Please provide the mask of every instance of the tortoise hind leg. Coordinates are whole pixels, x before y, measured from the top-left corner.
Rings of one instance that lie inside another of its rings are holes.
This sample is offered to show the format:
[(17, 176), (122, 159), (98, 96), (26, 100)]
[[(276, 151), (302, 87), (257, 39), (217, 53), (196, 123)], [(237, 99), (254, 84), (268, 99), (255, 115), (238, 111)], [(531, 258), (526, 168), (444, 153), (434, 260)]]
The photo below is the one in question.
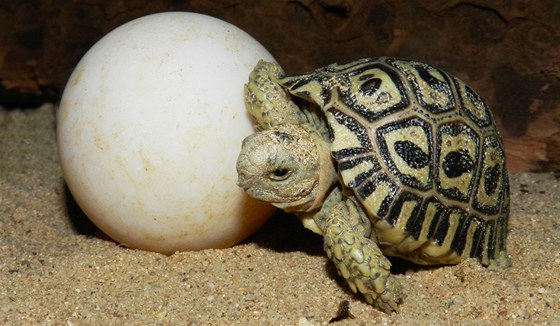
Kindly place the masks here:
[(506, 242), (507, 224), (507, 220), (503, 217), (497, 221), (496, 226), (496, 235), (494, 241), (494, 257), (489, 260), (488, 269), (495, 270), (506, 269), (512, 266), (511, 261), (506, 251)]
[(316, 215), (315, 221), (322, 230), (324, 239), (324, 248), (328, 256), (334, 263), (340, 275), (344, 277), (353, 292), (360, 292), (370, 304), (387, 313), (398, 310), (398, 304), (402, 302), (404, 295), (400, 284), (390, 272), (390, 263), (373, 240), (367, 237), (371, 230), (363, 225), (369, 225), (367, 217), (361, 208), (351, 199), (344, 201), (326, 201), (320, 213)]
[(511, 266), (511, 262), (506, 250), (507, 219), (507, 215), (499, 217), (499, 218), (491, 224), (488, 224), (485, 231), (485, 235), (480, 246), (480, 253), (478, 257), (480, 258), (482, 264), (493, 270), (507, 269)]
[(498, 256), (491, 260), (488, 266), (489, 269), (494, 270), (502, 270), (511, 267), (511, 261), (508, 255), (505, 250), (503, 251), (498, 252)]

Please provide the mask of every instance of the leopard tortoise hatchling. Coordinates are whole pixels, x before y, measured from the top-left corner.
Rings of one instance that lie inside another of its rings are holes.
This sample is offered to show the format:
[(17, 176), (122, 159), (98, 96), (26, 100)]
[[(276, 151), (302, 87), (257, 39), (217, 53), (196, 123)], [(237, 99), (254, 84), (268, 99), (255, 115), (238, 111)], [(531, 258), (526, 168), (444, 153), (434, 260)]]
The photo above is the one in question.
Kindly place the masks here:
[(367, 301), (385, 312), (396, 311), (404, 296), (401, 286), (390, 272), (391, 264), (384, 255), (398, 256), (418, 264), (455, 264), (469, 257), (478, 258), (483, 265), (493, 268), (504, 268), (511, 265), (505, 249), (509, 204), (509, 190), (503, 145), (488, 107), (472, 89), (460, 80), (430, 65), (404, 59), (388, 58), (367, 58), (348, 63), (336, 63), (305, 74), (286, 76), (278, 64), (261, 61), (252, 72), (245, 90), (246, 107), (254, 120), (257, 132), (245, 139), (237, 162), (238, 184), (252, 197), (268, 202), (299, 217), (306, 227), (324, 236), (324, 249), (353, 291), (362, 293)]

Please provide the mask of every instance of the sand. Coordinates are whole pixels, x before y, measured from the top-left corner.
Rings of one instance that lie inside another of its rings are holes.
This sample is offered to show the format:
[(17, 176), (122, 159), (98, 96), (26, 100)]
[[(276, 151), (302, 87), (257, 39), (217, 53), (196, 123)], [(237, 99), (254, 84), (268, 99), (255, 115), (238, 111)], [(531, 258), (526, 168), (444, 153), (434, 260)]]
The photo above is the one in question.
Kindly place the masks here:
[(456, 266), (425, 268), (393, 260), (393, 269), (408, 295), (397, 314), (388, 315), (378, 311), (350, 292), (323, 253), (321, 238), (304, 229), (294, 217), (277, 213), (253, 237), (230, 249), (177, 253), (171, 256), (129, 249), (114, 243), (93, 226), (76, 206), (65, 186), (56, 154), (54, 105), (46, 105), (34, 110), (0, 110), (0, 325), (325, 325), (336, 315), (341, 302), (348, 299), (351, 318), (343, 319), (331, 325), (512, 325), (560, 325), (560, 190), (558, 179), (552, 174), (511, 174), (512, 205), (508, 249), (514, 266), (503, 272), (490, 271), (470, 260)]

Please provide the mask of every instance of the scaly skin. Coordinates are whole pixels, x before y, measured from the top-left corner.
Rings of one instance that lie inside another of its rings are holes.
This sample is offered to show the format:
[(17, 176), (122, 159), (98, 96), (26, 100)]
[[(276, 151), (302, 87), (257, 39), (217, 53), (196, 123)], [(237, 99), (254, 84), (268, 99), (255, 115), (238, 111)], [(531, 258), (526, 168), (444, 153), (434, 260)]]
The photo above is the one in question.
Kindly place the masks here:
[(371, 230), (364, 227), (369, 225), (366, 215), (359, 205), (352, 198), (344, 199), (337, 187), (329, 196), (323, 205), (322, 209), (316, 214), (314, 219), (318, 227), (323, 231), (324, 243), (324, 249), (337, 268), (339, 274), (344, 277), (352, 291), (362, 293), (368, 303), (387, 313), (398, 310), (398, 305), (405, 297), (400, 284), (390, 272), (391, 264), (373, 240), (369, 238)]
[(298, 107), (292, 100), (289, 94), (280, 85), (279, 80), (284, 76), (284, 72), (278, 64), (267, 62), (261, 60), (250, 74), (249, 79), (249, 83), (245, 85), (244, 96), (247, 110), (252, 117), (257, 131), (267, 130), (277, 126), (291, 124), (300, 126), (310, 133), (317, 135), (327, 141), (329, 141), (329, 132), (323, 114), (318, 107), (308, 102), (301, 103), (302, 107)]
[(244, 94), (247, 110), (252, 117), (255, 123), (255, 128), (257, 131), (269, 129), (275, 126), (286, 124), (290, 124), (301, 125), (307, 122), (305, 115), (295, 103), (291, 101), (290, 97), (278, 83), (277, 81), (284, 73), (280, 66), (267, 62), (261, 60), (251, 73), (249, 77), (249, 82), (245, 87)]

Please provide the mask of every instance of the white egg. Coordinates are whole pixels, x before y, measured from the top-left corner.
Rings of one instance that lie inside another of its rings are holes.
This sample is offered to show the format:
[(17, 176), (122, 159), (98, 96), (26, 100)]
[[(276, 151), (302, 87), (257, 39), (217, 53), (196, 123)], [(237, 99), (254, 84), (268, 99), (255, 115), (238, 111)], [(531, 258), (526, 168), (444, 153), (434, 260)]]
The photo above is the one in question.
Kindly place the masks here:
[(66, 85), (57, 115), (57, 138), (60, 160), (65, 180), (74, 198), (89, 218), (103, 231), (115, 240), (130, 247), (169, 254), (177, 251), (228, 247), (244, 239), (262, 225), (274, 208), (249, 198), (237, 186), (235, 164), (243, 138), (253, 132), (243, 101), (243, 87), (251, 70), (260, 59), (275, 60), (266, 49), (245, 32), (226, 22), (201, 14), (172, 12), (151, 15), (126, 23), (105, 36), (91, 48), (78, 64)]

